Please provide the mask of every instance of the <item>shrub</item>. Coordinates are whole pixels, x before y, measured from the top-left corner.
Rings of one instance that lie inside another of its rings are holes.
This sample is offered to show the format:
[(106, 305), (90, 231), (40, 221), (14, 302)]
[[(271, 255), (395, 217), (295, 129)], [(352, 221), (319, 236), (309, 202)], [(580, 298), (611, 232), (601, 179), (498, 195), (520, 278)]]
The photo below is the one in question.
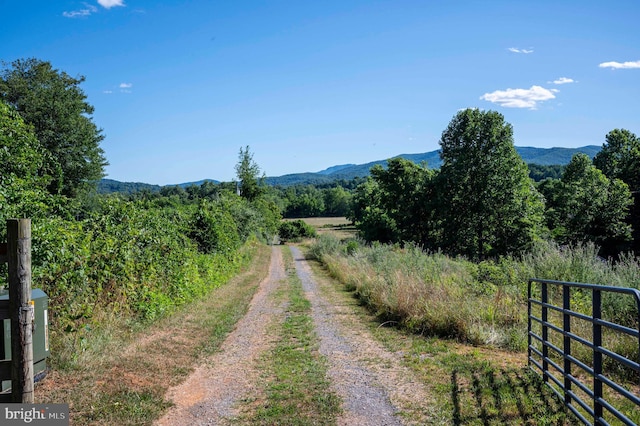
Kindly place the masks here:
[(285, 221), (281, 222), (278, 231), (281, 241), (298, 241), (304, 238), (313, 238), (317, 236), (317, 234), (314, 228), (303, 221), (298, 219), (298, 220), (289, 221)]

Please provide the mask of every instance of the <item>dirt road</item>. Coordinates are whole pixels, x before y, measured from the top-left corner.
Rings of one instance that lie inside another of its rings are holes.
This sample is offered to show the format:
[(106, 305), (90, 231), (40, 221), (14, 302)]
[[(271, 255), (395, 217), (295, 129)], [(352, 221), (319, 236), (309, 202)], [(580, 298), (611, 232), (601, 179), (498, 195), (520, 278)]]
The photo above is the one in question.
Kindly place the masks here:
[[(354, 310), (353, 303), (328, 280), (314, 276), (309, 265), (298, 248), (292, 247), (296, 271), (300, 279), (307, 299), (311, 302), (314, 327), (320, 342), (319, 352), (326, 357), (329, 366), (328, 375), (333, 390), (342, 399), (342, 413), (337, 422), (341, 425), (395, 425), (428, 423), (424, 408), (429, 402), (429, 396), (422, 384), (412, 378), (412, 373), (400, 365), (400, 356), (387, 350), (373, 338)], [(235, 424), (241, 411), (246, 413), (248, 401), (252, 400), (260, 390), (257, 385), (260, 374), (258, 362), (276, 343), (268, 332), (270, 325), (283, 321), (285, 310), (284, 303), (275, 297), (275, 293), (284, 282), (286, 277), (281, 247), (272, 247), (270, 274), (261, 284), (246, 315), (228, 337), (218, 352), (208, 359), (182, 384), (169, 392), (169, 396), (175, 405), (156, 424), (164, 426)]]

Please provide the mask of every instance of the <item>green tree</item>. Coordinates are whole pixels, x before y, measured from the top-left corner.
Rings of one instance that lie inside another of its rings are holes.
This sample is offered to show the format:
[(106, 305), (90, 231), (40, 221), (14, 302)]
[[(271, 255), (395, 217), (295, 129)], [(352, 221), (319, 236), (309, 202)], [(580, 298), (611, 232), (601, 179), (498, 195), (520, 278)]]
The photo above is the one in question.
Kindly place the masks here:
[(474, 258), (479, 258), (523, 251), (537, 238), (542, 220), (543, 204), (528, 175), (528, 168), (516, 151), (513, 142), (512, 126), (504, 121), (504, 117), (496, 111), (482, 111), (478, 109), (467, 109), (456, 114), (443, 133), (440, 141), (443, 164), (438, 177), (438, 189), (440, 201), (439, 215), (442, 223), (442, 247), (450, 253), (461, 254)]
[[(18, 113), (0, 99), (0, 163), (2, 170), (0, 174), (0, 224), (11, 216), (16, 217), (40, 217), (51, 203), (45, 188), (51, 179), (47, 176), (41, 176), (39, 172), (46, 160), (46, 153), (40, 145), (30, 126), (25, 123)], [(4, 233), (4, 225), (0, 233)]]
[(288, 217), (317, 217), (325, 213), (325, 201), (324, 192), (312, 185), (295, 186), (286, 192), (288, 203), (285, 216)]
[(593, 164), (598, 168), (609, 178), (617, 178), (627, 183), (632, 191), (636, 191), (640, 190), (640, 138), (631, 132), (625, 129), (616, 129), (606, 134), (606, 142), (599, 153), (594, 157)]
[(590, 241), (601, 247), (601, 254), (608, 256), (617, 254), (626, 247), (631, 238), (630, 227), (625, 221), (632, 198), (627, 184), (618, 179), (609, 179), (598, 169), (593, 164), (586, 154), (576, 154), (566, 168), (560, 181), (547, 181), (539, 187), (547, 201), (547, 226), (552, 230), (552, 234), (557, 241), (563, 244), (572, 244)]
[(253, 154), (250, 152), (249, 145), (244, 148), (240, 148), (239, 155), (239, 160), (235, 167), (236, 172), (239, 183), (239, 195), (247, 200), (252, 201), (258, 197), (262, 193), (260, 173), (260, 169), (257, 163), (253, 159)]
[(631, 207), (627, 221), (632, 227), (633, 243), (633, 249), (640, 254), (640, 138), (630, 131), (623, 129), (616, 129), (606, 134), (606, 142), (603, 146), (601, 151), (594, 157), (593, 163), (597, 167), (610, 179), (620, 179), (628, 185), (634, 199), (633, 205)]
[(16, 109), (25, 122), (33, 126), (34, 132), (41, 145), (48, 153), (39, 173), (53, 177), (48, 186), (49, 192), (74, 197), (91, 187), (98, 180), (104, 176), (104, 168), (107, 164), (103, 151), (98, 144), (105, 138), (92, 120), (93, 106), (86, 102), (86, 97), (79, 85), (86, 79), (82, 77), (74, 78), (64, 72), (54, 69), (49, 62), (32, 58), (16, 60), (8, 66), (5, 62), (0, 75), (0, 98)]
[(337, 186), (333, 188), (328, 188), (324, 190), (324, 195), (325, 215), (336, 217), (347, 216), (351, 205), (352, 195), (341, 186)]
[(380, 205), (388, 217), (393, 221), (396, 234), (393, 239), (397, 242), (410, 241), (416, 242), (426, 247), (434, 246), (433, 236), (435, 229), (434, 222), (435, 202), (435, 196), (433, 184), (435, 173), (424, 165), (418, 165), (408, 160), (400, 158), (389, 159), (387, 169), (378, 165), (371, 168), (371, 175), (374, 181), (378, 184)]
[(387, 209), (383, 200), (383, 193), (378, 182), (369, 176), (366, 181), (358, 186), (354, 194), (352, 210), (348, 217), (355, 225), (358, 230), (360, 237), (368, 241), (378, 241), (384, 243), (393, 242), (398, 240), (398, 229), (395, 220), (389, 216)]

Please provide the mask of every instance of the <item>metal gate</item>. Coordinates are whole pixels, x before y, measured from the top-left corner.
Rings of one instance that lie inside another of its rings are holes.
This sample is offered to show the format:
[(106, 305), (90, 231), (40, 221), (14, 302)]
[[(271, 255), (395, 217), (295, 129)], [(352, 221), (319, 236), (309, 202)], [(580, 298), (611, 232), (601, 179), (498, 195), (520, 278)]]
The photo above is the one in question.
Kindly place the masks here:
[[(629, 288), (547, 280), (531, 279), (528, 286), (528, 360), (530, 368), (544, 380), (572, 412), (586, 424), (607, 425), (612, 416), (624, 424), (635, 425), (637, 420), (632, 420), (619, 409), (618, 402), (626, 398), (631, 405), (635, 404), (634, 411), (640, 412), (640, 396), (629, 387), (616, 382), (603, 369), (603, 364), (615, 365), (640, 387), (640, 291)], [(632, 298), (624, 301), (635, 305), (634, 329), (603, 318), (603, 297)], [(602, 339), (613, 333), (631, 342), (631, 351), (626, 356), (612, 351)]]

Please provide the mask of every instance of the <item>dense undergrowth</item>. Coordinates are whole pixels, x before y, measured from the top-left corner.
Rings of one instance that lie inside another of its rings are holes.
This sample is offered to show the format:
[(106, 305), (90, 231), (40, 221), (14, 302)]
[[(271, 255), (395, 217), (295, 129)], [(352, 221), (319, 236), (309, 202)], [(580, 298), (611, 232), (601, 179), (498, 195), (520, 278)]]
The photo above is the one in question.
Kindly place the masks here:
[[(415, 246), (383, 245), (379, 244), (365, 245), (354, 240), (343, 243), (329, 235), (321, 235), (311, 249), (312, 254), (326, 265), (330, 272), (350, 289), (383, 320), (393, 322), (411, 331), (427, 335), (452, 338), (478, 345), (491, 345), (518, 351), (527, 349), (527, 283), (530, 278), (540, 278), (640, 288), (640, 259), (623, 256), (616, 264), (597, 257), (597, 248), (590, 244), (573, 247), (561, 247), (551, 243), (540, 245), (521, 258), (506, 257), (474, 263), (462, 258), (453, 258), (440, 253), (428, 253)], [(630, 297), (606, 296), (603, 302), (603, 317), (636, 328), (638, 315), (636, 305)], [(637, 342), (622, 337), (610, 342), (611, 348), (624, 355), (638, 357)], [(572, 308), (588, 314), (590, 307), (590, 295), (575, 291), (572, 296)]]
[[(43, 289), (49, 297), (50, 329), (52, 344), (52, 365), (63, 368), (71, 353), (79, 351), (114, 318), (134, 324), (144, 324), (166, 315), (179, 307), (204, 295), (227, 280), (237, 272), (249, 252), (241, 249), (245, 243), (255, 238), (266, 241), (274, 237), (280, 217), (271, 206), (260, 201), (250, 202), (233, 194), (226, 194), (213, 199), (197, 200), (187, 203), (166, 197), (150, 200), (131, 201), (116, 197), (99, 196), (88, 200), (64, 214), (32, 218), (33, 287)], [(6, 274), (0, 274), (0, 285), (4, 284)]]

